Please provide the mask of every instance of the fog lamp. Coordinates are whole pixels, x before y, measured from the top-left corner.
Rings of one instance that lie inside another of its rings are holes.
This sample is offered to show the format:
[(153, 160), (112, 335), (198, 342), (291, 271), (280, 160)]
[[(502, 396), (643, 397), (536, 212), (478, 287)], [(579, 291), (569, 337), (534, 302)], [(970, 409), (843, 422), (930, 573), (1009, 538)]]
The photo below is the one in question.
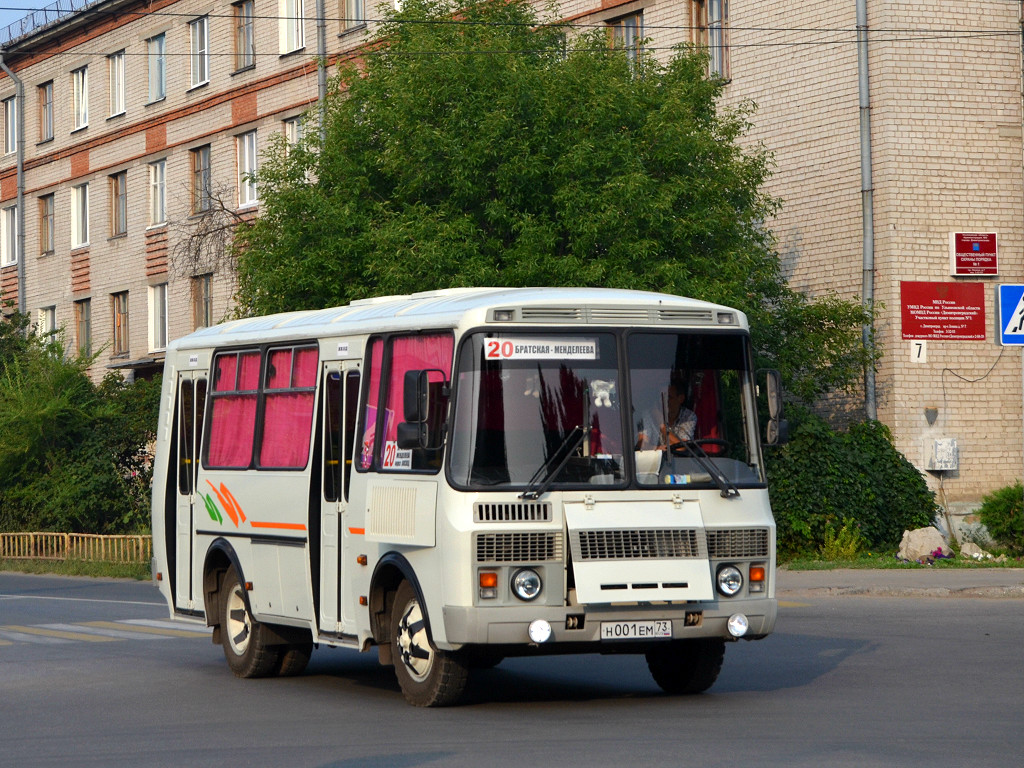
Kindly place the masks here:
[(546, 620), (538, 619), (531, 622), (528, 629), (529, 637), (534, 643), (541, 644), (547, 641), (551, 637), (552, 631), (550, 624)]
[(734, 637), (739, 638), (744, 636), (748, 630), (749, 624), (747, 617), (740, 613), (732, 615), (728, 620), (727, 627), (730, 634)]
[(511, 586), (513, 593), (520, 599), (524, 601), (532, 601), (538, 596), (542, 588), (542, 581), (540, 576), (535, 570), (528, 568), (519, 569), (513, 576)]

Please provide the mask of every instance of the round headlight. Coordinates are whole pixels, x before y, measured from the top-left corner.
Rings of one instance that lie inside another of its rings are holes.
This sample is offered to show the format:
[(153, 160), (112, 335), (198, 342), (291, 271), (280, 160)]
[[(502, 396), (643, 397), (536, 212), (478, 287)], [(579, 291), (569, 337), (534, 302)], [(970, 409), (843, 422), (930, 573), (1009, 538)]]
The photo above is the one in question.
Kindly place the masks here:
[(733, 615), (728, 619), (727, 628), (731, 636), (739, 638), (744, 636), (748, 630), (749, 624), (747, 617), (742, 614), (738, 613)]
[(718, 569), (717, 576), (717, 586), (718, 590), (722, 595), (730, 597), (736, 595), (741, 589), (743, 585), (743, 577), (739, 569), (734, 566), (726, 565)]
[(531, 601), (537, 597), (541, 591), (542, 587), (542, 582), (538, 573), (532, 569), (525, 568), (519, 570), (513, 575), (511, 585), (513, 593), (520, 599), (526, 601)]

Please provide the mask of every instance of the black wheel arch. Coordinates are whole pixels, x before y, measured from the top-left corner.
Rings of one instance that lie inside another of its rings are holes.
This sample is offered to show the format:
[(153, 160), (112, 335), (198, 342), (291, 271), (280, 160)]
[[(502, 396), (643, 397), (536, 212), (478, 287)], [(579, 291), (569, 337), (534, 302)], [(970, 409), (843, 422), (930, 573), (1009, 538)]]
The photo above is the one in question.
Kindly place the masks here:
[(369, 600), (370, 622), (374, 640), (378, 645), (382, 664), (391, 664), (390, 651), (389, 596), (394, 594), (403, 580), (409, 582), (421, 606), (429, 638), (433, 638), (430, 616), (427, 610), (422, 588), (412, 566), (402, 553), (392, 552), (387, 554), (378, 561), (371, 576)]
[[(234, 548), (227, 539), (221, 537), (214, 540), (208, 548), (204, 562), (203, 585), (204, 607), (207, 625), (213, 627), (213, 642), (219, 643), (220, 623), (219, 595), (225, 573), (233, 566), (243, 585), (245, 581), (243, 569)], [(252, 614), (248, 591), (242, 590), (243, 598), (247, 610)]]

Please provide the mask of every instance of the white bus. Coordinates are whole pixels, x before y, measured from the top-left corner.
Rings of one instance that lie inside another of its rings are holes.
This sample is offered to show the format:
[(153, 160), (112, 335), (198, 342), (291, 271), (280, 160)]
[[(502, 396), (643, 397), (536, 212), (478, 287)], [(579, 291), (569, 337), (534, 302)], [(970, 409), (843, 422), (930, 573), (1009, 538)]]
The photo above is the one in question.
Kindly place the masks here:
[[(153, 486), (154, 577), (175, 618), (206, 623), (237, 676), (291, 675), (303, 671), (315, 645), (378, 651), (380, 663), (393, 666), (404, 696), (415, 706), (447, 705), (457, 700), (473, 667), (492, 666), (506, 657), (592, 652), (644, 654), (656, 684), (669, 693), (699, 693), (715, 683), (728, 640), (764, 638), (775, 624), (775, 534), (758, 434), (755, 379), (746, 317), (727, 307), (656, 293), (601, 289), (479, 289), (450, 290), (358, 301), (344, 307), (239, 320), (197, 331), (167, 347)], [(770, 402), (775, 416), (779, 389), (773, 377)]]

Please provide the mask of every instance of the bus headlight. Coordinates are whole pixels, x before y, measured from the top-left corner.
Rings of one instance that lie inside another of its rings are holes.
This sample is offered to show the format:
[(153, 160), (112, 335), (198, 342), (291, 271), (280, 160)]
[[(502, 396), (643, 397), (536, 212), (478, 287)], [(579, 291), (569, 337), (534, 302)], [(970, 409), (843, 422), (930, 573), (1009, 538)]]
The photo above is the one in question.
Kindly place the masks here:
[(540, 576), (535, 570), (528, 568), (524, 568), (515, 572), (512, 578), (511, 587), (514, 594), (520, 599), (524, 601), (532, 601), (540, 594), (542, 587), (542, 581)]
[(717, 589), (723, 596), (732, 597), (739, 593), (743, 585), (743, 576), (739, 569), (731, 565), (724, 565), (717, 570)]

